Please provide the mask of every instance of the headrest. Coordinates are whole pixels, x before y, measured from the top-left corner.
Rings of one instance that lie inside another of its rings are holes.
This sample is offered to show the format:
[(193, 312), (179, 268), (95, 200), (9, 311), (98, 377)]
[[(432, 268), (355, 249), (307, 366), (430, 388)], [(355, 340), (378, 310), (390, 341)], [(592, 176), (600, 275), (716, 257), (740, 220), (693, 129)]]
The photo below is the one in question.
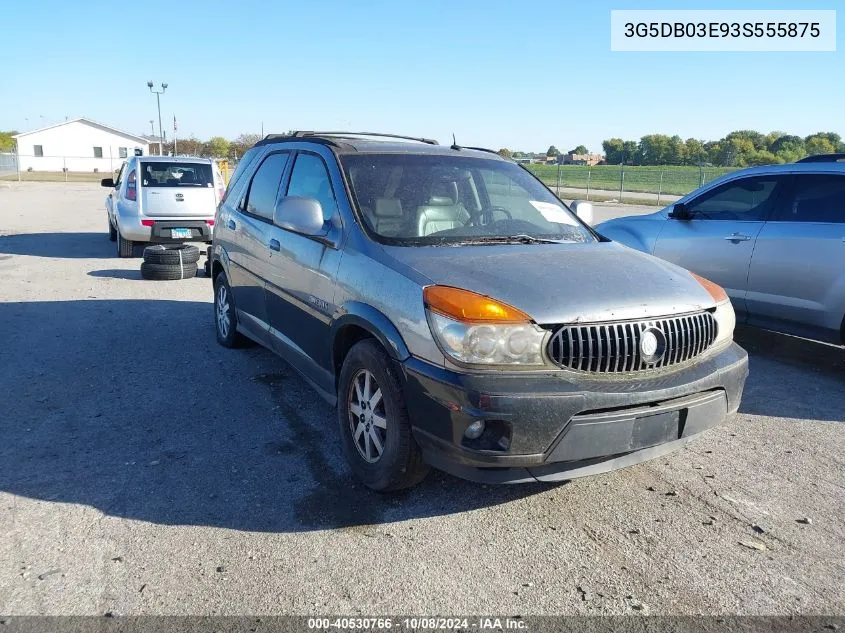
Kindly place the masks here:
[(375, 207), (374, 212), (375, 216), (382, 218), (394, 218), (402, 216), (402, 209), (401, 200), (394, 198), (377, 198), (375, 202)]
[(429, 206), (451, 206), (455, 204), (455, 203), (452, 197), (444, 196), (431, 196), (429, 200)]

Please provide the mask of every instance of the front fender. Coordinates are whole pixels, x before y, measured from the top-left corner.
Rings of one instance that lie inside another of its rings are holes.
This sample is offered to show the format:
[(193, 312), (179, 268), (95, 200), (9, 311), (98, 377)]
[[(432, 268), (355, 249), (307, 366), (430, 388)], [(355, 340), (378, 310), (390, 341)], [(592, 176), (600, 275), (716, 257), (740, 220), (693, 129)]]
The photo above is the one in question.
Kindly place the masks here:
[(410, 357), (410, 353), (401, 335), (396, 327), (387, 316), (372, 306), (356, 301), (350, 301), (339, 307), (331, 326), (331, 338), (333, 345), (343, 328), (352, 325), (359, 327), (367, 331), (380, 342), (390, 356), (397, 361), (403, 361)]
[(653, 254), (658, 232), (658, 227), (651, 226), (652, 222), (626, 222), (622, 220), (611, 220), (595, 227), (601, 235), (630, 248), (649, 254)]

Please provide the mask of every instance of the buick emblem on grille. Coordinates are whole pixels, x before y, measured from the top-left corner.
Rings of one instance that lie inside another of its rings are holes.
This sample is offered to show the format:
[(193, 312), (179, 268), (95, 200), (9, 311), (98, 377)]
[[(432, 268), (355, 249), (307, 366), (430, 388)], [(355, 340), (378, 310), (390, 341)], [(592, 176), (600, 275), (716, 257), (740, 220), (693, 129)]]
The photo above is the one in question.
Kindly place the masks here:
[(649, 362), (662, 355), (663, 351), (663, 336), (661, 332), (654, 328), (648, 328), (642, 332), (640, 340), (640, 351), (644, 361)]

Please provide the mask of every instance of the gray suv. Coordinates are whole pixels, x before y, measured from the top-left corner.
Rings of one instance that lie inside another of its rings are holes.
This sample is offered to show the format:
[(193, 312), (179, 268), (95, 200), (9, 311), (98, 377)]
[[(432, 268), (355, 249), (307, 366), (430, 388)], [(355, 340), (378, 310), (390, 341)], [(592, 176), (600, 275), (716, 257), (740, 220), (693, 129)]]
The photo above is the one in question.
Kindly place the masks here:
[(229, 348), (254, 340), (279, 354), (303, 375), (326, 400), (335, 405), (345, 453), (356, 475), (374, 490), (400, 489), (421, 481), (430, 466), (476, 481), (505, 483), (564, 480), (631, 465), (669, 452), (736, 413), (747, 372), (747, 354), (733, 342), (734, 312), (723, 289), (674, 265), (614, 243), (596, 234), (524, 168), (487, 150), (439, 145), (433, 141), (371, 134), (298, 132), (288, 136), (268, 136), (244, 155), (217, 210), (211, 258), (217, 339)]

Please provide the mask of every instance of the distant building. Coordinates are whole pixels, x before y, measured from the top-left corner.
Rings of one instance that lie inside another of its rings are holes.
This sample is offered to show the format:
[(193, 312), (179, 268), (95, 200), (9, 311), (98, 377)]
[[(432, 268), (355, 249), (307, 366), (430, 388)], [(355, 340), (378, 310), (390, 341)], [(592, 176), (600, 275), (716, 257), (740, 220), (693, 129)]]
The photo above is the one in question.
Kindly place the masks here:
[(571, 152), (563, 155), (563, 164), (572, 165), (584, 165), (593, 166), (603, 162), (604, 160), (604, 155), (600, 154), (575, 154)]
[(123, 160), (139, 150), (145, 155), (149, 153), (149, 142), (142, 137), (84, 118), (78, 118), (39, 129), (15, 135), (19, 163), (21, 171), (48, 171), (97, 172), (110, 173), (119, 167)]

